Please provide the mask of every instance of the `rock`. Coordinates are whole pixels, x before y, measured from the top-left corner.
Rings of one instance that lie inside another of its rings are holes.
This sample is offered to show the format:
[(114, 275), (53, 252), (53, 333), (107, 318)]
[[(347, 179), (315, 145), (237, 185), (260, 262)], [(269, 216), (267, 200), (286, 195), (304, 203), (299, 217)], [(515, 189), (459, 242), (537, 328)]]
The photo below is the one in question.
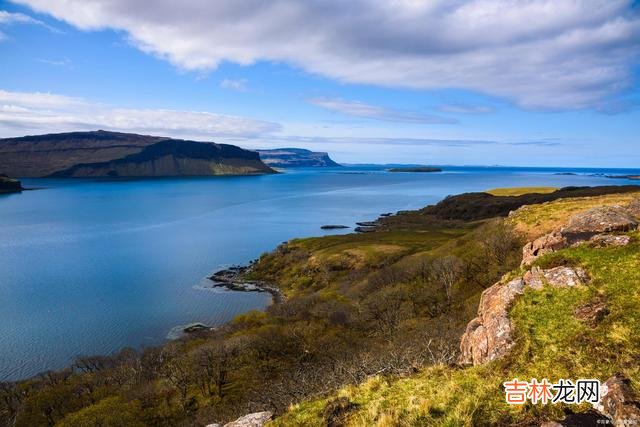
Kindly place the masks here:
[(0, 174), (0, 194), (5, 193), (21, 192), (23, 189), (21, 182), (8, 176), (4, 174)]
[(512, 326), (508, 316), (508, 309), (516, 297), (523, 292), (526, 283), (519, 277), (505, 284), (498, 282), (484, 291), (481, 297), (478, 312), (478, 316), (469, 323), (462, 337), (460, 346), (461, 352), (458, 362), (463, 365), (476, 365), (497, 359), (508, 353), (514, 343), (511, 334)]
[(607, 233), (615, 231), (628, 231), (635, 230), (638, 226), (638, 221), (624, 208), (620, 206), (600, 206), (574, 215), (570, 220), (568, 225), (561, 230), (561, 234), (565, 237), (570, 244), (591, 238), (595, 234)]
[(376, 227), (355, 227), (354, 231), (360, 233), (365, 233), (372, 232), (376, 231)]
[(607, 390), (601, 400), (601, 403), (597, 409), (603, 414), (611, 419), (616, 426), (631, 425), (635, 425), (640, 424), (640, 400), (630, 387), (630, 380), (621, 374), (616, 374), (605, 382)]
[(214, 424), (209, 424), (204, 427), (221, 427), (223, 426), (217, 423), (212, 423)]
[(581, 268), (576, 268), (561, 266), (545, 270), (535, 267), (525, 273), (523, 279), (527, 286), (537, 290), (542, 289), (543, 285), (547, 284), (556, 287), (572, 287), (580, 285), (588, 281), (588, 274)]
[(631, 240), (630, 236), (623, 235), (599, 234), (592, 236), (589, 240), (590, 244), (595, 247), (620, 246), (625, 246), (629, 244)]
[(558, 231), (555, 231), (551, 233), (543, 236), (529, 243), (523, 247), (523, 256), (521, 265), (527, 265), (534, 261), (538, 257), (545, 254), (556, 251), (568, 246), (568, 243), (565, 237)]
[(339, 229), (345, 229), (350, 227), (343, 225), (333, 225), (329, 224), (331, 225), (324, 225), (320, 227), (320, 228), (324, 230)]
[(477, 317), (469, 322), (461, 339), (460, 349), (461, 353), (457, 362), (462, 365), (475, 365), (485, 363), (500, 358), (508, 353), (513, 346), (512, 327), (509, 317), (508, 310), (517, 296), (523, 293), (525, 288), (541, 289), (545, 284), (556, 287), (572, 287), (581, 285), (588, 281), (587, 273), (581, 268), (575, 268), (563, 266), (545, 270), (536, 267), (527, 272), (522, 278), (517, 278), (505, 284), (499, 282), (484, 291), (481, 296)]
[(587, 324), (592, 327), (597, 326), (610, 312), (605, 302), (601, 300), (598, 300), (578, 306), (574, 312), (575, 317), (579, 320)]
[(585, 270), (581, 268), (574, 268), (563, 266), (541, 271), (542, 275), (547, 284), (554, 287), (573, 287), (581, 285), (588, 282), (588, 276)]
[(640, 218), (640, 198), (634, 198), (629, 204), (626, 208), (628, 212), (637, 218)]
[(555, 421), (549, 421), (541, 424), (540, 427), (563, 427), (562, 424), (559, 423)]
[(246, 415), (224, 425), (224, 427), (262, 427), (266, 422), (271, 420), (273, 413), (270, 411), (266, 411), (262, 412), (259, 412)]
[(379, 225), (380, 225), (378, 221), (364, 221), (360, 222), (356, 222), (356, 225), (364, 227), (375, 227)]

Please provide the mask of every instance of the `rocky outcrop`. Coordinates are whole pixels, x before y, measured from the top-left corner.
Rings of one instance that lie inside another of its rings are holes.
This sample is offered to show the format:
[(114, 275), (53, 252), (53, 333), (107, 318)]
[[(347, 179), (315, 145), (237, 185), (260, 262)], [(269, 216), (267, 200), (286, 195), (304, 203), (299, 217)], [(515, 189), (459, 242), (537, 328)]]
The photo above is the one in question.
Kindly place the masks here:
[(468, 324), (461, 340), (459, 363), (465, 365), (471, 364), (476, 365), (497, 359), (507, 354), (514, 344), (512, 336), (512, 326), (508, 314), (508, 310), (515, 298), (523, 292), (526, 283), (521, 278), (510, 281), (506, 284), (498, 283), (485, 290), (481, 296), (477, 317)]
[(626, 208), (628, 212), (635, 216), (636, 218), (640, 218), (640, 198), (634, 198), (629, 204)]
[(640, 425), (640, 398), (635, 394), (631, 388), (629, 379), (621, 374), (617, 374), (605, 381), (606, 391), (601, 400), (598, 410), (612, 420), (615, 426), (632, 425)]
[(12, 178), (4, 174), (0, 174), (0, 194), (12, 193), (17, 192), (22, 192), (23, 188), (20, 181)]
[[(265, 411), (263, 412), (259, 412), (246, 415), (224, 425), (224, 427), (261, 427), (273, 418), (273, 413), (270, 411)], [(219, 424), (215, 423), (213, 424), (209, 424), (205, 427), (223, 427)]]
[(275, 171), (263, 163), (256, 152), (245, 150), (232, 145), (183, 140), (161, 137), (102, 131), (78, 132), (0, 139), (0, 162), (10, 175), (22, 177), (85, 177), (118, 176), (127, 177), (224, 175), (274, 173)]
[(589, 239), (597, 234), (614, 232), (615, 231), (626, 231), (635, 230), (638, 226), (638, 222), (628, 210), (620, 206), (600, 206), (572, 216), (567, 226), (562, 229), (561, 233), (567, 240), (571, 244)]
[(522, 265), (527, 265), (533, 262), (538, 257), (548, 253), (553, 252), (568, 246), (568, 242), (565, 238), (559, 231), (555, 231), (526, 244), (523, 248), (523, 252)]
[(638, 222), (633, 213), (636, 201), (627, 207), (615, 206), (600, 206), (572, 216), (567, 226), (539, 238), (526, 244), (523, 249), (522, 265), (529, 265), (539, 256), (588, 241), (595, 246), (621, 246), (629, 244), (631, 240), (629, 236), (613, 235), (607, 233), (634, 230), (638, 228)]
[(509, 309), (518, 295), (522, 294), (527, 287), (538, 290), (545, 285), (556, 287), (573, 287), (581, 285), (588, 281), (587, 273), (583, 269), (563, 266), (545, 270), (534, 268), (523, 275), (506, 283), (498, 282), (484, 291), (481, 296), (477, 317), (469, 322), (461, 339), (460, 349), (461, 353), (458, 360), (460, 365), (475, 365), (489, 362), (503, 357), (510, 351), (514, 344), (512, 332), (513, 327), (509, 318)]
[(599, 234), (594, 236), (589, 239), (589, 245), (596, 247), (619, 246), (624, 246), (628, 245), (631, 241), (630, 236), (624, 235)]

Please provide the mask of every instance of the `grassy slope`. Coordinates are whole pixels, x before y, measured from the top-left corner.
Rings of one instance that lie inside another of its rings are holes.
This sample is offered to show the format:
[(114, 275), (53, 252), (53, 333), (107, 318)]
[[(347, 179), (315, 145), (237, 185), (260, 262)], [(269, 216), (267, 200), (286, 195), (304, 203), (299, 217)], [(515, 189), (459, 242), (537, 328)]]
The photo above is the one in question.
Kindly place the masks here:
[[(634, 233), (634, 243), (626, 247), (597, 249), (584, 246), (564, 250), (537, 262), (545, 267), (568, 262), (582, 265), (592, 277), (591, 283), (579, 289), (560, 289), (546, 288), (540, 291), (527, 290), (510, 311), (516, 332), (516, 346), (508, 358), (485, 365), (463, 369), (445, 366), (430, 367), (411, 377), (398, 379), (374, 377), (361, 385), (344, 388), (333, 396), (292, 406), (289, 412), (272, 423), (277, 426), (296, 425), (325, 425), (323, 414), (327, 403), (337, 396), (347, 397), (355, 406), (348, 417), (348, 425), (470, 425), (528, 423), (564, 417), (561, 405), (534, 405), (510, 406), (505, 403), (501, 383), (516, 377), (521, 379), (544, 378), (555, 381), (561, 378), (597, 378), (603, 381), (615, 372), (627, 374), (637, 390), (640, 379), (640, 253), (639, 234)], [(631, 195), (613, 195), (586, 199), (567, 199), (524, 208), (509, 219), (531, 236), (553, 227), (573, 213), (596, 205), (625, 203)], [(610, 313), (597, 327), (591, 328), (576, 320), (573, 313), (577, 306), (596, 299), (606, 299)], [(570, 408), (577, 412), (586, 411), (590, 407), (582, 405)]]
[(556, 187), (512, 187), (508, 188), (494, 188), (485, 192), (495, 196), (518, 196), (526, 194), (536, 193), (541, 194), (545, 194), (552, 193), (559, 189)]

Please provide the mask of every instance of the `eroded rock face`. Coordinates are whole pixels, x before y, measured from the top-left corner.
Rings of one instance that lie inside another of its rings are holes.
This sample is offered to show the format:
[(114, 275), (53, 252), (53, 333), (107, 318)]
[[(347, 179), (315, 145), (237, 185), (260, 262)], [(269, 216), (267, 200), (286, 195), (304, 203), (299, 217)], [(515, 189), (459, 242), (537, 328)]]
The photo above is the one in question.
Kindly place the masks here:
[(562, 235), (571, 243), (582, 240), (587, 240), (596, 234), (607, 233), (615, 231), (626, 231), (635, 230), (638, 226), (638, 221), (633, 217), (629, 211), (620, 206), (600, 206), (575, 215), (571, 218), (568, 225), (561, 230)]
[(629, 379), (621, 374), (616, 374), (605, 382), (607, 389), (606, 394), (602, 397), (600, 406), (598, 410), (611, 419), (616, 426), (629, 425), (636, 425), (640, 424), (640, 399), (631, 389)]
[(497, 359), (505, 355), (513, 347), (512, 326), (508, 316), (508, 309), (517, 296), (523, 292), (526, 283), (519, 277), (505, 284), (498, 283), (485, 290), (481, 297), (478, 312), (478, 316), (469, 323), (461, 340), (461, 354), (459, 358), (459, 363), (465, 365), (471, 364), (476, 365)]
[(460, 349), (461, 353), (457, 363), (464, 365), (476, 365), (492, 361), (502, 357), (508, 353), (513, 346), (512, 327), (508, 311), (511, 305), (517, 296), (523, 293), (525, 288), (541, 289), (545, 284), (556, 287), (573, 287), (581, 285), (588, 281), (588, 277), (584, 269), (562, 266), (550, 269), (543, 270), (536, 267), (527, 272), (523, 277), (512, 280), (506, 284), (499, 282), (484, 291), (481, 297), (478, 312), (478, 316), (469, 322), (461, 339)]
[(262, 427), (266, 422), (271, 420), (273, 413), (270, 411), (263, 411), (265, 412), (260, 412), (249, 414), (239, 418), (232, 422), (228, 423), (223, 427)]
[(565, 237), (558, 231), (555, 231), (526, 244), (523, 248), (523, 254), (522, 265), (527, 265), (529, 264), (538, 257), (548, 253), (553, 252), (568, 246), (568, 243)]

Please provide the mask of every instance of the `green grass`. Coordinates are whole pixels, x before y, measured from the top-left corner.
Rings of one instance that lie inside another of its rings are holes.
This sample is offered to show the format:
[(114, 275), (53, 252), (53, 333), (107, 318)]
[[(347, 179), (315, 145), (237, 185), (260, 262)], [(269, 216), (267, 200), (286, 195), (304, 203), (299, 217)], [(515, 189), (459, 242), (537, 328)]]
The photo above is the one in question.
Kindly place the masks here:
[(517, 196), (534, 193), (545, 194), (552, 193), (559, 189), (556, 187), (511, 187), (507, 188), (495, 188), (484, 192), (496, 196)]
[[(640, 348), (640, 246), (635, 233), (635, 243), (625, 247), (597, 249), (584, 246), (560, 251), (562, 258), (584, 267), (591, 276), (590, 284), (579, 288), (563, 289), (547, 287), (540, 291), (528, 290), (517, 300), (510, 313), (516, 332), (516, 345), (508, 358), (486, 365), (463, 369), (443, 366), (430, 367), (409, 378), (387, 378), (375, 377), (360, 385), (345, 388), (333, 396), (293, 406), (290, 411), (271, 424), (276, 426), (299, 425), (324, 425), (323, 410), (328, 401), (337, 396), (344, 396), (357, 406), (349, 415), (348, 426), (437, 425), (445, 426), (532, 423), (563, 418), (563, 407), (559, 405), (534, 405), (510, 406), (505, 404), (501, 383), (517, 377), (523, 380), (546, 378), (553, 382), (562, 379), (597, 378), (604, 381), (615, 372), (621, 372), (629, 377), (634, 387), (640, 385)], [(595, 299), (606, 300), (610, 313), (598, 326), (591, 327), (579, 322), (574, 316), (575, 307)], [(588, 406), (571, 407), (575, 411), (586, 411)]]

